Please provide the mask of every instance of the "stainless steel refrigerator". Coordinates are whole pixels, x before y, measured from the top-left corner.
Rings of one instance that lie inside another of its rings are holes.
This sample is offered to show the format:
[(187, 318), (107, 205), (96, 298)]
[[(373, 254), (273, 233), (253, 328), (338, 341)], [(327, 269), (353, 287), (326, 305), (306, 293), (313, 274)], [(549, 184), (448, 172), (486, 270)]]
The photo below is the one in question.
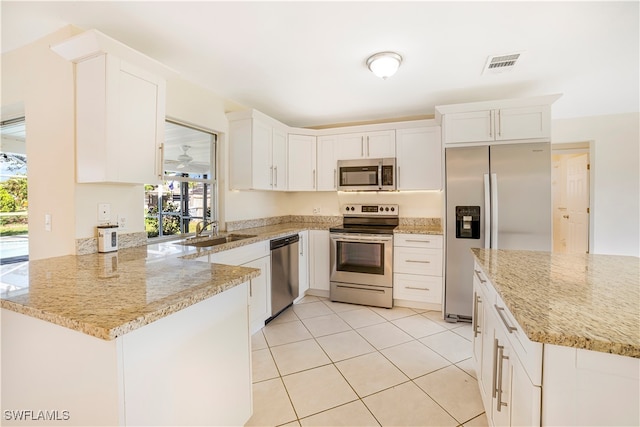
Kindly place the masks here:
[(470, 248), (516, 249), (551, 251), (552, 244), (551, 166), (550, 143), (524, 143), (487, 146), (445, 148), (446, 180), (446, 236), (445, 319), (451, 322), (471, 320), (473, 259)]

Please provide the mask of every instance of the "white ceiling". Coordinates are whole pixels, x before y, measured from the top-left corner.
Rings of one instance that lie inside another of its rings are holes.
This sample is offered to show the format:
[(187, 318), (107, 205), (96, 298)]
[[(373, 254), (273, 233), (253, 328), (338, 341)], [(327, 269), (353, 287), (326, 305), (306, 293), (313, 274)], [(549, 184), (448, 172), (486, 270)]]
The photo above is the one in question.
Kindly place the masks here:
[[(255, 108), (291, 126), (308, 126), (433, 114), (435, 105), (562, 93), (563, 97), (553, 105), (553, 118), (563, 118), (639, 111), (639, 2), (512, 2), (363, 2), (249, 2), (161, 1), (57, 2), (1, 1), (2, 53), (13, 50), (71, 23), (83, 29), (96, 29), (161, 62), (179, 72), (181, 76), (245, 106)], [(398, 51), (405, 59), (397, 74), (384, 82), (368, 71), (365, 62), (369, 55), (386, 50)], [(523, 51), (522, 60), (511, 73), (481, 75), (488, 56)]]

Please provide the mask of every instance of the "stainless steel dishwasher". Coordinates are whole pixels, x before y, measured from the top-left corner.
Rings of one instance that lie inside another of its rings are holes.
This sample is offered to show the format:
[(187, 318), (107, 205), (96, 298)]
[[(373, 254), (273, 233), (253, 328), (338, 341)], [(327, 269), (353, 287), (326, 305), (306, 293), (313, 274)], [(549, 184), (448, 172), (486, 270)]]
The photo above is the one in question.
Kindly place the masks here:
[(282, 238), (271, 240), (270, 244), (271, 254), (271, 316), (265, 323), (270, 321), (292, 304), (295, 298), (297, 298), (299, 289), (299, 261), (298, 257), (299, 235), (295, 234)]

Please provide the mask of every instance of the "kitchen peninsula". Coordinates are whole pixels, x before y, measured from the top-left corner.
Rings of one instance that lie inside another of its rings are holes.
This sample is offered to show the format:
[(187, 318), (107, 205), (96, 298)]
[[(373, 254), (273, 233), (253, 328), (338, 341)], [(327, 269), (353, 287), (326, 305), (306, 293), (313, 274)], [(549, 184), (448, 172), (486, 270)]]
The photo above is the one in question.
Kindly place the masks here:
[(640, 259), (636, 257), (586, 254), (563, 254), (533, 251), (471, 249), (475, 258), (474, 287), (473, 357), (488, 420), (495, 425), (638, 425), (640, 413), (640, 391), (638, 385), (640, 378)]
[(56, 257), (29, 262), (29, 288), (2, 296), (2, 407), (3, 425), (30, 425), (63, 418), (63, 425), (242, 425), (251, 415), (250, 341), (248, 322), (248, 281), (258, 276), (260, 271), (252, 268), (203, 263), (173, 257), (155, 256), (144, 246), (111, 253)]

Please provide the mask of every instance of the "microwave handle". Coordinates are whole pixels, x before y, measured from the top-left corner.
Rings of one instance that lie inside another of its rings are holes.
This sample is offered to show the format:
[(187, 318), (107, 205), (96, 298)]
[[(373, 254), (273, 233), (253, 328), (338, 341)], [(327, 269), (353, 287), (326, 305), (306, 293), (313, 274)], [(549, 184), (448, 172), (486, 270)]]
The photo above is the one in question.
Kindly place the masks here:
[(382, 176), (383, 164), (381, 160), (378, 164), (378, 186), (381, 191), (383, 184), (382, 180)]

